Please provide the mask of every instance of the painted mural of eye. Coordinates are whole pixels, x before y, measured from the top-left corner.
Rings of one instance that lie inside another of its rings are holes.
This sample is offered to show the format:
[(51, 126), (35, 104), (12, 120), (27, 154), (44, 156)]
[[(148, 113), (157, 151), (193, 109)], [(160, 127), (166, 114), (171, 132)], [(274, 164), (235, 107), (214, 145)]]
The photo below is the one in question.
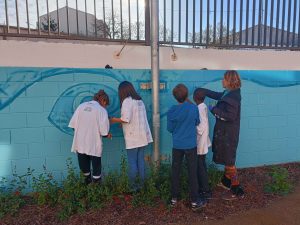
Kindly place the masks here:
[[(54, 126), (63, 132), (73, 136), (73, 130), (68, 127), (69, 122), (72, 116), (78, 105), (84, 102), (89, 101), (93, 99), (93, 95), (101, 89), (103, 89), (108, 95), (110, 100), (110, 104), (107, 109), (109, 116), (119, 116), (120, 114), (119, 101), (117, 91), (106, 85), (91, 83), (85, 83), (81, 84), (75, 85), (65, 90), (62, 94), (57, 100), (50, 113), (48, 119)], [(122, 136), (122, 130), (117, 126), (111, 126), (111, 131), (114, 136)]]

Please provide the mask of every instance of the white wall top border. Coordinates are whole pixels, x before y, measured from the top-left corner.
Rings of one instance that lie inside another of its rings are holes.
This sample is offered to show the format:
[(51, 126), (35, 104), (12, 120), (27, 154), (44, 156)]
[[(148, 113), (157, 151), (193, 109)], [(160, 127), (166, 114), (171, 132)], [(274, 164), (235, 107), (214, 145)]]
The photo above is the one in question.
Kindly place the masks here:
[[(121, 45), (105, 45), (93, 44), (71, 43), (50, 43), (42, 41), (38, 42), (13, 40), (0, 40), (0, 66), (29, 67), (58, 67), (81, 68), (103, 68), (107, 63), (115, 68), (126, 69), (150, 69), (151, 65), (151, 48), (146, 46), (126, 45), (119, 57), (115, 57), (122, 47)], [(263, 50), (228, 50), (206, 49), (174, 48), (177, 58), (176, 62), (172, 60), (173, 50), (169, 47), (160, 47), (160, 69), (200, 69), (205, 68), (215, 70), (231, 69), (244, 70), (300, 70), (300, 51), (285, 51)]]

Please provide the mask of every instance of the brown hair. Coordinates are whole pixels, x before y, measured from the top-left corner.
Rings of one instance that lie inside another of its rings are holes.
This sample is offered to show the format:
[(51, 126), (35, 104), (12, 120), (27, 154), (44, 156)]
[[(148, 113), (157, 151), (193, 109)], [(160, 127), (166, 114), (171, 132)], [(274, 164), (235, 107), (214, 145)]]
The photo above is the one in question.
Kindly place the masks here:
[(175, 86), (173, 90), (173, 95), (176, 100), (180, 103), (182, 103), (187, 100), (188, 94), (188, 88), (183, 84), (179, 84)]
[(104, 90), (101, 89), (94, 95), (93, 100), (97, 101), (99, 104), (103, 101), (106, 101), (106, 104), (109, 105), (109, 98), (107, 94), (106, 94)]
[(227, 88), (231, 90), (237, 89), (241, 87), (241, 80), (239, 74), (238, 75), (237, 71), (233, 70), (229, 70), (227, 71), (226, 71), (224, 75), (224, 79), (227, 81), (229, 86)]
[(125, 98), (130, 97), (135, 100), (139, 100), (143, 99), (139, 96), (131, 82), (125, 81), (124, 81), (119, 84), (118, 91), (120, 102), (120, 106), (122, 106), (122, 104)]
[(199, 88), (198, 88), (194, 91), (193, 96), (193, 98), (197, 105), (203, 102), (204, 102), (205, 98), (205, 91), (203, 89)]

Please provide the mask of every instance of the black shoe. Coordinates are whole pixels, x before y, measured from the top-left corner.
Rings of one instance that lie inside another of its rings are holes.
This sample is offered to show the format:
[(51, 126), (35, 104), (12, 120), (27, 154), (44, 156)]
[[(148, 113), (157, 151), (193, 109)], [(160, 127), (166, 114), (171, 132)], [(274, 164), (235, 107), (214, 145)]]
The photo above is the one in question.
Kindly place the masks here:
[(94, 178), (93, 177), (92, 181), (95, 185), (96, 184), (100, 185), (101, 183), (101, 177), (96, 179)]
[(204, 191), (199, 193), (199, 197), (202, 199), (207, 199), (208, 200), (212, 199), (212, 192), (210, 191)]
[(199, 199), (198, 201), (194, 202), (191, 203), (191, 208), (193, 211), (197, 211), (205, 207), (207, 203), (207, 200), (205, 199)]
[(84, 183), (87, 185), (91, 183), (92, 181), (91, 176), (89, 175), (87, 176), (85, 176)]
[(230, 190), (231, 186), (231, 180), (224, 175), (221, 180), (221, 181), (218, 185), (218, 186), (223, 188), (227, 190)]
[(231, 186), (231, 192), (239, 198), (244, 198), (245, 194), (244, 190), (243, 189), (240, 185), (234, 185), (236, 186)]

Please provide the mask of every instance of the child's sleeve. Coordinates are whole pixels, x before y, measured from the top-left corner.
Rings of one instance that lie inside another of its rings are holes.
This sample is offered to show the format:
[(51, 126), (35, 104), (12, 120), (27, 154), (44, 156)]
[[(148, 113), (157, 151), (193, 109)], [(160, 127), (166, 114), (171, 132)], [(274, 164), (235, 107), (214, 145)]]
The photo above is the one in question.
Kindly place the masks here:
[(79, 106), (75, 111), (69, 123), (68, 127), (75, 129), (77, 126), (78, 119), (79, 113)]
[(133, 101), (130, 99), (126, 98), (126, 100), (125, 98), (122, 104), (121, 111), (121, 120), (128, 123), (131, 121), (133, 112), (132, 113), (133, 109)]
[(208, 116), (207, 107), (205, 106), (203, 107), (199, 107), (200, 119), (200, 123), (197, 127), (197, 133), (200, 135), (202, 135), (206, 128), (207, 126), (208, 128)]
[(224, 101), (224, 104), (226, 104), (226, 107), (224, 109), (220, 109), (217, 104), (217, 106), (213, 108), (211, 112), (218, 118), (221, 120), (226, 121), (234, 121), (236, 118), (238, 114), (238, 104), (232, 101)]
[(108, 114), (106, 110), (101, 110), (100, 115), (99, 123), (100, 131), (100, 135), (103, 136), (107, 136), (109, 132), (109, 123)]
[(174, 120), (173, 122), (170, 118), (170, 114), (169, 116), (170, 112), (168, 112), (167, 115), (167, 130), (171, 133), (173, 133), (175, 125)]
[(208, 89), (202, 88), (205, 92), (205, 96), (206, 96), (212, 99), (219, 100), (220, 100), (223, 95), (223, 92), (218, 92), (212, 91)]

